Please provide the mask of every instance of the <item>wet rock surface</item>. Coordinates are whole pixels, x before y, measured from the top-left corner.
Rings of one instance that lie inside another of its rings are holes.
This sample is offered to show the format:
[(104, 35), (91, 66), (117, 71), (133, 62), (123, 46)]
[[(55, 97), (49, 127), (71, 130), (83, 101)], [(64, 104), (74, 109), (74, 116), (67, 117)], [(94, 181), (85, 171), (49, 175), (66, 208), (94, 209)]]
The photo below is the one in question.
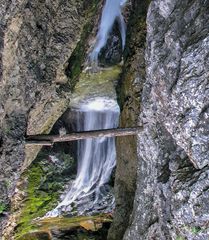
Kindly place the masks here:
[(139, 124), (144, 124), (145, 130), (138, 136), (137, 145), (138, 156), (137, 171), (137, 187), (131, 219), (131, 225), (127, 230), (124, 237), (125, 240), (166, 239), (187, 239), (191, 240), (208, 239), (209, 235), (208, 224), (209, 220), (208, 215), (209, 196), (208, 165), (209, 150), (208, 146), (208, 100), (208, 73), (209, 67), (208, 62), (209, 43), (208, 27), (209, 17), (208, 13), (209, 1), (169, 1), (160, 0), (151, 2), (148, 12), (147, 19), (146, 78), (141, 98), (142, 109), (139, 119)]
[[(111, 34), (108, 39), (107, 42), (106, 46), (102, 49), (99, 57), (99, 61), (101, 65), (108, 66), (119, 64), (122, 58), (122, 46), (120, 37), (120, 33), (118, 29), (116, 28), (117, 26), (116, 24), (114, 31), (113, 29), (114, 34)], [(118, 34), (115, 34), (116, 33)]]

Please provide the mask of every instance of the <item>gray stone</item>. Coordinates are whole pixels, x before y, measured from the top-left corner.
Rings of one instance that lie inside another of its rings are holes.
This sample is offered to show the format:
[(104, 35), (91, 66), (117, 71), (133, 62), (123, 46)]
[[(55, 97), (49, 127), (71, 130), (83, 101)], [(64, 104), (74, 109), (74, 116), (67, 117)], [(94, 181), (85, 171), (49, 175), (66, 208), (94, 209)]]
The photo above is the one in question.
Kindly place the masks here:
[(160, 0), (151, 2), (147, 17), (147, 36), (146, 65), (147, 75), (142, 94), (142, 109), (138, 123), (146, 123), (143, 133), (138, 136), (138, 150), (137, 187), (130, 225), (125, 234), (124, 240), (169, 239), (183, 239), (196, 240), (209, 238), (208, 224), (209, 188), (208, 174), (209, 146), (208, 122), (209, 116), (208, 106), (209, 100), (209, 84), (208, 80), (209, 64), (208, 54), (209, 50), (209, 34), (208, 29), (209, 17), (208, 13), (209, 1), (196, 0), (192, 1), (175, 1)]

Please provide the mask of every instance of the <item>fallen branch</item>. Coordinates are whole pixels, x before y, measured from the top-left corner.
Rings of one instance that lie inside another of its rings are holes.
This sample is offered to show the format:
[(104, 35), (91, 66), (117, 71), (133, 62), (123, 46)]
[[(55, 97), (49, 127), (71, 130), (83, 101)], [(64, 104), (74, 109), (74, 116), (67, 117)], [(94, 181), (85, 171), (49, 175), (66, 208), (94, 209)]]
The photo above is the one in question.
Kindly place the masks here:
[(79, 132), (62, 135), (32, 135), (27, 137), (26, 140), (26, 144), (29, 145), (35, 145), (50, 146), (57, 142), (65, 142), (78, 140), (85, 139), (94, 138), (109, 137), (122, 136), (135, 135), (142, 131), (143, 127), (137, 127), (133, 128), (119, 128), (113, 129), (97, 130), (91, 131)]

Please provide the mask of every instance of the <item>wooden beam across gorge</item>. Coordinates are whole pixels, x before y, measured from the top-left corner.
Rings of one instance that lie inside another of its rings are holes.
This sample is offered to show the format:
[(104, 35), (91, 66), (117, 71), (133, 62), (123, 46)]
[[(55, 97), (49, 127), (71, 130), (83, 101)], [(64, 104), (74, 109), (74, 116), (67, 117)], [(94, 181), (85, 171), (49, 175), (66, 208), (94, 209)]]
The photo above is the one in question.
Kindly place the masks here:
[(92, 138), (111, 137), (118, 137), (122, 136), (135, 135), (140, 133), (143, 129), (143, 127), (136, 127), (132, 128), (123, 128), (107, 129), (90, 131), (80, 132), (71, 133), (63, 135), (35, 135), (27, 136), (26, 139), (26, 144), (29, 145), (33, 145), (52, 146), (54, 143), (59, 142), (65, 142), (78, 140)]

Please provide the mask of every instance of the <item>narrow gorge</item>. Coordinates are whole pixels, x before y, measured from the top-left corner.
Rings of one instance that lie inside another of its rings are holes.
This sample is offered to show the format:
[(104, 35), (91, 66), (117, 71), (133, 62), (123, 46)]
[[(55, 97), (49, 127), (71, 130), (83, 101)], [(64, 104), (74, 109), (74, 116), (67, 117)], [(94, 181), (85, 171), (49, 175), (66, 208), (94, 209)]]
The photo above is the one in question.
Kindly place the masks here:
[[(14, 1), (0, 0), (0, 194), (0, 240), (171, 240), (209, 240), (209, 109), (209, 0), (76, 0), (22, 0)], [(73, 141), (52, 142), (43, 146), (41, 142), (29, 142), (30, 136), (57, 136), (61, 138), (71, 133), (110, 129), (128, 129), (133, 127), (140, 130), (131, 135), (111, 137), (101, 136)]]

